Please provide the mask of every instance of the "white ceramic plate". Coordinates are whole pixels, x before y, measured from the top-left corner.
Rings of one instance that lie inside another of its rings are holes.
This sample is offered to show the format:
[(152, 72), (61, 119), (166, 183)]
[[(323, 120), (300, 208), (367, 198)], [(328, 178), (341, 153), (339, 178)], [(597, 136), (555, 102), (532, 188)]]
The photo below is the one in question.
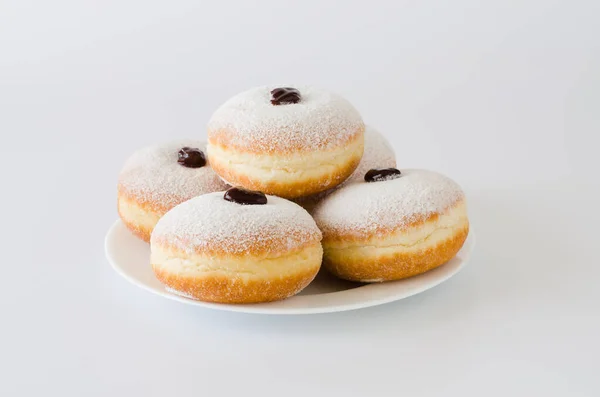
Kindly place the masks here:
[(116, 221), (106, 235), (105, 246), (107, 258), (115, 270), (126, 279), (137, 286), (164, 297), (185, 303), (214, 309), (240, 312), (270, 314), (303, 314), (345, 311), (378, 305), (402, 299), (430, 289), (448, 279), (464, 267), (474, 246), (475, 237), (472, 230), (457, 256), (445, 264), (424, 274), (410, 278), (393, 282), (366, 284), (353, 283), (337, 279), (322, 270), (314, 281), (298, 295), (285, 300), (269, 303), (236, 305), (203, 302), (179, 295), (170, 291), (156, 279), (149, 263), (149, 245), (135, 237), (124, 225), (121, 221)]

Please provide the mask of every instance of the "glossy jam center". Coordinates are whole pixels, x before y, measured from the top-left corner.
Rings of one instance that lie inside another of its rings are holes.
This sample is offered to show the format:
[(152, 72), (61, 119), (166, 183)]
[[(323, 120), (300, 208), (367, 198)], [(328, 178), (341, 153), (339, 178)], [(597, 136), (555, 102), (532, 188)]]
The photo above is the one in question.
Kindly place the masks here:
[(367, 182), (377, 182), (391, 180), (396, 179), (401, 177), (401, 171), (395, 168), (378, 168), (376, 169), (371, 169), (365, 174), (364, 179)]
[(267, 204), (267, 198), (265, 194), (261, 192), (253, 191), (238, 187), (233, 187), (226, 191), (224, 195), (224, 200), (228, 201), (243, 205), (262, 205)]
[(291, 87), (279, 87), (281, 88), (276, 88), (271, 91), (271, 103), (274, 105), (278, 105), (296, 103), (300, 102), (301, 98), (300, 92), (296, 89)]
[(205, 155), (201, 150), (197, 148), (183, 147), (178, 153), (178, 163), (183, 166), (190, 168), (198, 168), (202, 167), (206, 165), (206, 159)]

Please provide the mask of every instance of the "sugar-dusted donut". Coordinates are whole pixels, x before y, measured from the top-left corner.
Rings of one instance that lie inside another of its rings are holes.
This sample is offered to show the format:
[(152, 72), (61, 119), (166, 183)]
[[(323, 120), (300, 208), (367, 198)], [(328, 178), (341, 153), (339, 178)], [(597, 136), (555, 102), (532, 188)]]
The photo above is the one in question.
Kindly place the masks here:
[(231, 188), (225, 194), (221, 192), (208, 194), (194, 198), (172, 209), (158, 222), (151, 236), (151, 261), (156, 277), (169, 288), (182, 295), (204, 301), (227, 303), (253, 303), (280, 300), (297, 294), (313, 280), (320, 268), (322, 259), (321, 233), (311, 216), (299, 205), (285, 199), (239, 188)]
[(119, 216), (124, 223), (132, 232), (145, 241), (149, 241), (151, 232), (158, 221), (165, 213), (180, 203), (202, 194), (218, 191), (225, 191), (228, 187), (213, 171), (206, 160), (206, 142), (187, 139), (175, 141), (143, 148), (135, 152), (126, 162), (119, 175), (117, 189), (118, 197), (117, 204)]
[(234, 96), (217, 109), (208, 123), (208, 156), (214, 171), (230, 184), (287, 198), (295, 198), (322, 192), (343, 182), (357, 167), (363, 154), (364, 136), (364, 124), (358, 111), (345, 99), (335, 94), (313, 87), (300, 85), (292, 87), (264, 86), (251, 89)]
[(312, 213), (323, 234), (324, 266), (334, 274), (343, 279), (365, 282), (396, 280), (420, 274), (443, 264), (456, 255), (468, 235), (469, 225), (465, 196), (458, 184), (441, 174), (424, 170), (400, 170), (390, 168), (369, 171), (365, 176), (367, 182), (351, 184), (335, 191), (320, 202)]

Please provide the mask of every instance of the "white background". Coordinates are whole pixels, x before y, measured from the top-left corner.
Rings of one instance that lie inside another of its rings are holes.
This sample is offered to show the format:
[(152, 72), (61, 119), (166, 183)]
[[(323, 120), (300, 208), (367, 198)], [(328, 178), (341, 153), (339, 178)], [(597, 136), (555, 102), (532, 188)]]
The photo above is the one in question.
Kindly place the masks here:
[[(239, 394), (286, 396), (325, 395), (362, 396), (535, 396), (599, 396), (600, 308), (598, 244), (600, 93), (600, 1), (260, 1), (52, 1), (0, 0), (0, 187), (2, 259), (0, 275), (0, 396), (186, 396)], [(116, 178), (123, 161), (136, 148), (174, 137), (205, 136), (205, 123), (214, 109), (230, 96), (251, 86), (283, 82), (315, 84), (343, 94), (356, 105), (366, 120), (388, 136), (396, 148), (400, 167), (425, 167), (444, 172), (460, 182), (467, 192), (478, 244), (469, 267), (448, 282), (416, 297), (375, 308), (331, 315), (272, 317), (214, 312), (162, 299), (128, 284), (111, 270), (103, 255), (103, 236), (116, 217)]]

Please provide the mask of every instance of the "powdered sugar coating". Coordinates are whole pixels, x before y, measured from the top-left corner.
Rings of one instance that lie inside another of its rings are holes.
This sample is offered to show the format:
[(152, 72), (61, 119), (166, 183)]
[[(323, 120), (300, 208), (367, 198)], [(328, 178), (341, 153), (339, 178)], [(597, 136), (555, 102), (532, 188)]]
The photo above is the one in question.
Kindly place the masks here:
[(321, 230), (326, 234), (356, 235), (362, 237), (368, 237), (381, 233), (387, 233), (404, 229), (416, 222), (423, 221), (433, 215), (442, 213), (464, 197), (462, 190), (458, 184), (441, 174), (425, 170), (408, 169), (401, 170), (402, 176), (394, 180), (367, 183), (367, 182), (351, 184), (334, 192), (322, 201), (312, 213)]
[(163, 216), (156, 226), (151, 237), (152, 244), (168, 245), (188, 253), (215, 253), (240, 255), (246, 253), (254, 253), (259, 252), (264, 255), (275, 255), (299, 249), (321, 240), (321, 233), (312, 217), (300, 206), (285, 199), (268, 195), (266, 205), (242, 205), (224, 200), (222, 191), (201, 196), (179, 205)]
[(125, 194), (133, 197), (136, 201), (158, 207), (166, 211), (178, 204), (197, 196), (207, 193), (226, 190), (228, 187), (208, 165), (200, 168), (190, 168), (182, 166), (177, 162), (179, 149), (186, 146), (198, 148), (206, 154), (206, 142), (188, 139), (183, 139), (166, 143), (143, 148), (135, 152), (126, 162), (119, 176), (119, 190)]
[(394, 150), (386, 138), (378, 131), (374, 128), (367, 125), (365, 130), (364, 141), (364, 154), (357, 168), (353, 173), (340, 187), (353, 182), (362, 182), (367, 171), (374, 168), (383, 168), (396, 167), (396, 159)]
[[(358, 111), (345, 99), (335, 94), (311, 86), (301, 85), (272, 85), (252, 88), (231, 98), (217, 109), (208, 123), (208, 133), (210, 142), (216, 139), (218, 143), (243, 149), (268, 153), (279, 152), (295, 152), (319, 150), (341, 146), (364, 130), (364, 124)], [(270, 104), (271, 90), (278, 87), (294, 87), (300, 91), (301, 99), (299, 103), (276, 105)]]

